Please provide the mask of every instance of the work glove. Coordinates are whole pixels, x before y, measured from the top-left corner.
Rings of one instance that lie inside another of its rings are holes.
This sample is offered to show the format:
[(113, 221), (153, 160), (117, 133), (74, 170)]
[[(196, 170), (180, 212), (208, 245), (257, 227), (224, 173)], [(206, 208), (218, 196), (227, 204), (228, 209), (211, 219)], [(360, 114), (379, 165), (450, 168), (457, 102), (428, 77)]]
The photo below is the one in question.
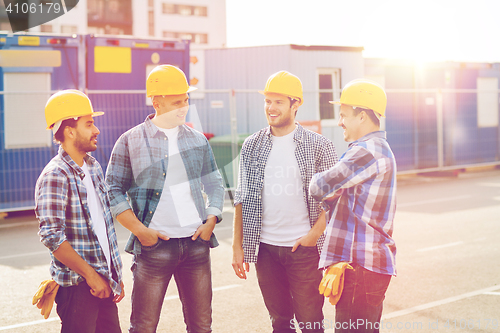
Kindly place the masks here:
[(38, 289), (33, 298), (32, 304), (35, 305), (35, 303), (40, 310), (41, 308), (41, 313), (46, 320), (49, 317), (59, 286), (55, 281), (51, 280), (44, 280), (40, 285)]
[(332, 305), (336, 305), (341, 296), (343, 290), (344, 284), (344, 274), (346, 269), (354, 269), (347, 262), (341, 262), (334, 265), (332, 265), (327, 269), (319, 286), (319, 293), (325, 296), (325, 297), (329, 297), (329, 301)]

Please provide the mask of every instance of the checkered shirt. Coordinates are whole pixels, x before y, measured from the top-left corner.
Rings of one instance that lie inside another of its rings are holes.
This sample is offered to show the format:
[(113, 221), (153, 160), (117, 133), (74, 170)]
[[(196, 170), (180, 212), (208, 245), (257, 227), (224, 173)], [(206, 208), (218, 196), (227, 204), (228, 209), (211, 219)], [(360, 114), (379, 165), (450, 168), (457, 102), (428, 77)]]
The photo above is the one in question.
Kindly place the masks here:
[(309, 189), (312, 196), (318, 200), (322, 200), (339, 196), (330, 221), (327, 227), (327, 235), (320, 258), (319, 267), (327, 267), (338, 262), (348, 262), (357, 264), (373, 272), (390, 275), (396, 275), (395, 261), (396, 249), (395, 243), (392, 238), (394, 217), (396, 208), (396, 164), (394, 156), (386, 140), (385, 132), (377, 131), (369, 134), (350, 144), (348, 149), (334, 167), (313, 177)]
[[(149, 115), (143, 123), (122, 134), (115, 144), (106, 173), (106, 181), (110, 186), (110, 200), (112, 213), (114, 217), (131, 208), (139, 220), (148, 228), (154, 214), (162, 193), (167, 175), (168, 163), (168, 137), (154, 125), (151, 120), (154, 115)], [(211, 147), (203, 134), (182, 124), (179, 129), (178, 138), (179, 151), (188, 176), (191, 191), (200, 219), (204, 222), (209, 214), (217, 216), (217, 222), (222, 221), (222, 211), (225, 195), (222, 178), (218, 170)], [(130, 253), (141, 254), (141, 244), (135, 235), (131, 234), (125, 250)], [(214, 247), (219, 245), (213, 233), (210, 246)], [(203, 191), (207, 197), (206, 205), (203, 195)]]
[(37, 180), (35, 191), (35, 212), (39, 222), (39, 233), (41, 241), (50, 251), (52, 260), (50, 268), (51, 275), (55, 282), (64, 287), (74, 286), (83, 281), (83, 277), (59, 261), (53, 254), (65, 240), (95, 270), (110, 281), (110, 286), (115, 294), (121, 294), (122, 266), (115, 230), (109, 206), (108, 192), (109, 186), (105, 183), (102, 170), (98, 162), (88, 154), (84, 157), (96, 191), (104, 209), (103, 214), (106, 225), (112, 264), (112, 269), (116, 272), (115, 281), (109, 271), (107, 262), (103, 251), (97, 238), (87, 202), (87, 191), (83, 181), (85, 176), (84, 172), (60, 146), (58, 154), (46, 166)]
[[(262, 227), (262, 214), (263, 208), (261, 195), (264, 182), (264, 172), (267, 160), (272, 147), (272, 135), (269, 126), (246, 138), (241, 150), (237, 189), (235, 193), (234, 205), (242, 204), (244, 262), (253, 263), (257, 261), (257, 257)], [(334, 144), (323, 136), (304, 128), (298, 123), (293, 139), (296, 144), (295, 155), (298, 163), (303, 186), (303, 196), (308, 210), (311, 227), (315, 224), (322, 210), (320, 202), (308, 194), (308, 186), (313, 174), (327, 170), (333, 166), (338, 160)], [(321, 250), (324, 239), (324, 234), (317, 241), (318, 250)]]

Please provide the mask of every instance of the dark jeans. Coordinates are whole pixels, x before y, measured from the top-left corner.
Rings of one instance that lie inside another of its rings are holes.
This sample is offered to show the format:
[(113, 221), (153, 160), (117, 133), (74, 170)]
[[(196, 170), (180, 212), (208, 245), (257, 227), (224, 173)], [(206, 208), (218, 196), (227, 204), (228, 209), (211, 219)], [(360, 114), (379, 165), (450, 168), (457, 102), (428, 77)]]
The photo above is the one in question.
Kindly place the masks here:
[(211, 303), (212, 299), (211, 270), (209, 247), (209, 242), (203, 240), (199, 237), (194, 241), (189, 238), (172, 239), (165, 241), (161, 240), (152, 247), (142, 247), (142, 253), (135, 256), (132, 268), (134, 281), (132, 295), (132, 310), (130, 328), (129, 332), (145, 333), (156, 332), (165, 295), (168, 285), (173, 275), (177, 285), (180, 299), (182, 303), (184, 318), (188, 333), (206, 333), (211, 332)]
[(57, 311), (62, 323), (61, 332), (66, 333), (112, 333), (121, 332), (118, 315), (117, 305), (113, 301), (113, 295), (106, 299), (101, 299), (93, 296), (90, 292), (90, 288), (84, 280), (76, 286), (66, 287), (60, 287), (58, 291), (55, 299), (57, 306)]
[(302, 332), (323, 332), (323, 315), (322, 310), (324, 298), (317, 290), (322, 279), (322, 275), (318, 268), (319, 255), (316, 247), (309, 247), (299, 246), (295, 252), (291, 252), (292, 247), (281, 247), (261, 243), (259, 250), (256, 268), (259, 285), (267, 308), (271, 318), (274, 333), (296, 332), (293, 321), (294, 315)]
[(335, 333), (346, 333), (361, 332), (366, 333), (379, 332), (379, 328), (385, 294), (392, 276), (377, 273), (367, 270), (358, 265), (352, 265), (355, 270), (346, 270), (344, 281), (344, 289), (341, 297), (336, 306), (336, 324)]

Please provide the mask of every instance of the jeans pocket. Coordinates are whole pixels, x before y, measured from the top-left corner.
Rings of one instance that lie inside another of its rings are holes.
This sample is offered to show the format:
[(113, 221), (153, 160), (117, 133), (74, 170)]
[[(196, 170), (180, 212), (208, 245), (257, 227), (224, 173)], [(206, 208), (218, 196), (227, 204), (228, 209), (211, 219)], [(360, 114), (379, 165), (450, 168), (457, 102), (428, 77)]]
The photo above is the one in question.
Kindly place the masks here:
[(310, 246), (305, 246), (301, 245), (296, 249), (295, 254), (296, 252), (298, 256), (301, 256), (309, 258), (319, 258), (319, 255), (318, 250), (316, 245)]
[(373, 272), (363, 269), (363, 274), (366, 296), (366, 302), (370, 305), (375, 307), (381, 304), (385, 298), (385, 294), (388, 288), (391, 279), (391, 275), (387, 275)]
[(150, 246), (147, 246), (141, 245), (141, 247), (143, 251), (151, 251), (155, 249), (160, 245), (161, 241), (161, 240), (162, 239), (158, 238), (157, 242), (154, 244)]
[(198, 241), (206, 245), (210, 245), (210, 240), (205, 240), (202, 238), (200, 237), (202, 236), (198, 236), (196, 240), (194, 241)]

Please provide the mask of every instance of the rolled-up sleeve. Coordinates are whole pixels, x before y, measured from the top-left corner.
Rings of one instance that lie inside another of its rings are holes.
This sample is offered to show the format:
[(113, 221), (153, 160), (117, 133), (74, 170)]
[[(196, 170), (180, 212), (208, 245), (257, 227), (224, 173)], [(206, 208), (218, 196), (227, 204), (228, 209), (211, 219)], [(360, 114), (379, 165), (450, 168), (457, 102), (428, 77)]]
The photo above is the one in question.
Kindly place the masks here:
[(54, 172), (50, 172), (42, 175), (38, 180), (35, 193), (35, 212), (39, 221), (39, 234), (41, 242), (52, 252), (56, 251), (63, 242), (66, 241), (65, 228), (66, 216), (65, 216), (68, 197), (68, 181), (64, 174)]
[(342, 189), (353, 187), (363, 182), (377, 173), (377, 166), (376, 161), (371, 153), (367, 149), (358, 146), (354, 146), (346, 152), (339, 162), (329, 169), (314, 175), (310, 182), (309, 189), (310, 193), (314, 199), (321, 201), (334, 196), (336, 192)]
[(132, 178), (132, 168), (131, 168), (129, 152), (126, 137), (122, 135), (116, 142), (112, 152), (106, 173), (106, 183), (110, 186), (109, 195), (111, 210), (111, 212), (114, 218), (123, 212), (132, 208), (127, 200), (127, 192), (131, 186)]

